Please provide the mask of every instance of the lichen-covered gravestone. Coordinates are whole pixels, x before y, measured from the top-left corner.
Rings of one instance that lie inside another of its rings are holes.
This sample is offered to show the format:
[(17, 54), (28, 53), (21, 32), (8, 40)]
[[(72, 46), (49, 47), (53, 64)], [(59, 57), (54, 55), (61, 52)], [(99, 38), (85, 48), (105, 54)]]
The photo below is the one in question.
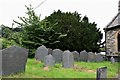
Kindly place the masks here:
[(0, 68), (0, 75), (3, 76), (9, 75), (20, 72), (24, 72), (25, 70), (25, 68), (27, 60), (28, 54), (28, 50), (20, 47), (14, 46), (11, 47), (6, 49), (4, 49), (3, 48), (2, 53), (0, 53), (0, 59), (2, 55), (2, 61), (0, 61), (0, 66), (2, 63), (2, 68)]
[(77, 51), (74, 51), (72, 52), (74, 56), (74, 61), (79, 61), (79, 57), (80, 59), (79, 54)]
[(91, 62), (95, 62), (95, 54), (92, 52), (88, 52), (88, 60), (86, 61)]
[(70, 68), (74, 67), (74, 58), (72, 53), (68, 50), (66, 51), (64, 51), (63, 54), (62, 61), (63, 59), (62, 64), (62, 66), (65, 68)]
[(80, 61), (84, 61), (87, 62), (88, 58), (88, 53), (84, 50), (80, 52)]
[(35, 53), (35, 59), (38, 61), (44, 61), (44, 57), (48, 55), (48, 49), (43, 45), (39, 47), (38, 47)]
[(59, 49), (54, 49), (52, 54), (55, 59), (56, 64), (57, 63), (61, 63), (62, 61), (62, 59), (63, 51)]
[(50, 54), (46, 56), (45, 55), (44, 62), (44, 66), (54, 66), (55, 65), (55, 61), (54, 57)]

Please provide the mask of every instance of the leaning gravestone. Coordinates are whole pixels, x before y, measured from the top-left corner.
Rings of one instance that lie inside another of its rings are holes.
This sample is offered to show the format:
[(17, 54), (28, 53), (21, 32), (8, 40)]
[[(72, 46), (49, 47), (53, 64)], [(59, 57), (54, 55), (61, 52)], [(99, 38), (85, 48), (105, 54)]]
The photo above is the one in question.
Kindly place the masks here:
[(95, 56), (95, 60), (96, 62), (100, 62), (104, 60), (103, 56), (100, 54), (96, 54)]
[(71, 52), (73, 53), (74, 57), (74, 61), (79, 61), (79, 53), (76, 51)]
[(24, 72), (25, 70), (25, 68), (27, 60), (28, 54), (28, 50), (20, 47), (14, 46), (11, 47), (6, 49), (4, 49), (3, 48), (2, 53), (0, 53), (0, 58), (2, 55), (2, 63), (0, 60), (0, 64), (2, 64), (2, 68), (0, 70), (0, 75), (3, 76), (9, 75), (20, 72)]
[(52, 54), (55, 59), (56, 64), (57, 63), (61, 63), (62, 61), (62, 59), (63, 51), (62, 51), (59, 49), (54, 49)]
[(48, 55), (48, 49), (43, 45), (39, 47), (38, 48), (35, 53), (35, 59), (39, 61), (44, 61), (44, 57)]
[(96, 76), (97, 80), (106, 80), (107, 78), (107, 67), (100, 67), (102, 68), (97, 68), (97, 78)]
[(87, 62), (88, 58), (88, 53), (84, 50), (80, 52), (80, 61), (84, 61)]
[(62, 59), (63, 61), (62, 62), (62, 66), (65, 68), (70, 68), (74, 67), (74, 58), (72, 53), (68, 50), (66, 51), (64, 51)]
[(91, 62), (95, 62), (95, 54), (92, 52), (88, 52), (88, 60), (86, 61)]
[(46, 56), (45, 55), (44, 62), (44, 66), (54, 66), (55, 65), (55, 61), (54, 57), (50, 54)]

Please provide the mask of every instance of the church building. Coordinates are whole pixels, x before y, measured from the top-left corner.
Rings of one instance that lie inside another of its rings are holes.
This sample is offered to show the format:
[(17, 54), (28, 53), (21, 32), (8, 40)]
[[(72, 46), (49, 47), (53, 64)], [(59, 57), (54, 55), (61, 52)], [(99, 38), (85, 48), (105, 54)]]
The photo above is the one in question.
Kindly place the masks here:
[(117, 14), (108, 25), (104, 28), (105, 34), (105, 44), (106, 46), (105, 47), (107, 56), (108, 55), (112, 55), (110, 56), (117, 55), (118, 55), (118, 52), (120, 52), (120, 0), (119, 1), (118, 13)]

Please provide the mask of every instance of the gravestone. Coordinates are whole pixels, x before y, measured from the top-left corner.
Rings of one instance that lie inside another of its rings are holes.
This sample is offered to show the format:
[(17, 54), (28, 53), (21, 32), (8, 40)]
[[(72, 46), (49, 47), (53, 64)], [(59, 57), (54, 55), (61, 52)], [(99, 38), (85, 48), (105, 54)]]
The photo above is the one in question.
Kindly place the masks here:
[(88, 52), (88, 60), (86, 61), (91, 62), (95, 62), (95, 54), (92, 52)]
[(95, 60), (96, 62), (100, 62), (104, 60), (103, 56), (100, 54), (96, 54), (95, 56)]
[(35, 53), (35, 59), (39, 61), (44, 61), (44, 57), (48, 55), (48, 49), (43, 45), (39, 47), (38, 48)]
[(66, 51), (64, 51), (63, 54), (62, 61), (63, 59), (62, 64), (62, 66), (65, 68), (70, 68), (74, 67), (74, 58), (72, 53), (68, 50)]
[(97, 68), (97, 78), (96, 76), (97, 80), (101, 80), (105, 79), (106, 80), (107, 78), (107, 67), (100, 67), (102, 68)]
[(115, 62), (115, 60), (113, 56), (110, 58), (111, 63), (114, 64)]
[(79, 61), (79, 57), (80, 59), (79, 54), (77, 51), (74, 51), (72, 52), (74, 56), (74, 61)]
[(84, 61), (87, 62), (88, 58), (88, 53), (84, 50), (80, 52), (80, 61)]
[(56, 64), (57, 63), (61, 63), (62, 61), (62, 59), (63, 51), (62, 51), (59, 49), (54, 49), (52, 54), (55, 59)]
[(12, 47), (5, 49), (2, 50), (2, 53), (0, 53), (0, 59), (2, 55), (2, 61), (0, 61), (0, 64), (2, 64), (2, 68), (0, 68), (0, 75), (3, 76), (9, 75), (20, 72), (24, 72), (25, 70), (25, 68), (27, 60), (28, 54), (28, 50), (17, 46), (12, 46)]
[(50, 54), (46, 56), (45, 55), (44, 62), (44, 66), (54, 66), (55, 65), (55, 61), (54, 57)]
[(51, 54), (52, 56), (53, 50), (50, 48), (48, 48), (48, 54)]

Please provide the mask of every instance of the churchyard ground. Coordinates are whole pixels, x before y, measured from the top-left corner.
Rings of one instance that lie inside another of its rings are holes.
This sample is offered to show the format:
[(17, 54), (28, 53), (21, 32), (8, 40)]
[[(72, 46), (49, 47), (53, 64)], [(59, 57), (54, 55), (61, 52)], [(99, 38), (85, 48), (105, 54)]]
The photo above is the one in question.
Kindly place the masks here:
[(111, 63), (107, 61), (99, 62), (75, 62), (74, 64), (74, 68), (62, 68), (62, 65), (60, 64), (55, 64), (55, 66), (54, 67), (50, 67), (45, 69), (43, 66), (44, 64), (41, 62), (39, 62), (34, 59), (29, 59), (27, 60), (26, 71), (24, 73), (20, 73), (8, 76), (6, 77), (9, 78), (96, 78), (96, 70), (97, 68), (106, 66), (107, 68), (107, 77), (110, 78), (115, 78), (117, 77), (118, 69), (118, 64), (117, 62), (113, 64), (111, 64)]

